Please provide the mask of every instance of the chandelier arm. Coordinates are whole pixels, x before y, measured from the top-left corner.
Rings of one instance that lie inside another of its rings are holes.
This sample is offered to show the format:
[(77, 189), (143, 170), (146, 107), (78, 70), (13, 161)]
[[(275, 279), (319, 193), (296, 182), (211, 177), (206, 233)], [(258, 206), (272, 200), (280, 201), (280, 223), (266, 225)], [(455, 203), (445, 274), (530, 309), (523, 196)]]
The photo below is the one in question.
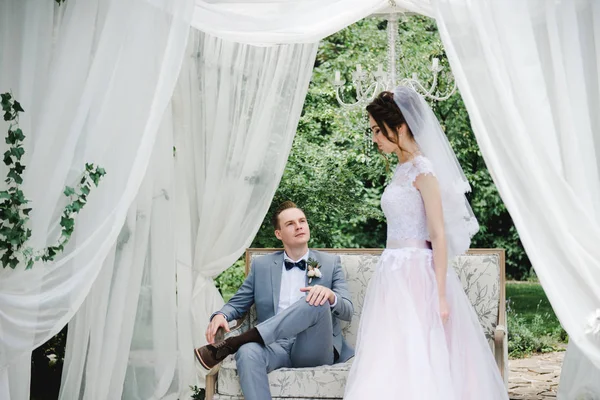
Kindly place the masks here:
[[(388, 71), (384, 72), (380, 63), (378, 70), (374, 73), (370, 73), (363, 69), (359, 63), (357, 66), (356, 71), (352, 72), (352, 83), (356, 92), (356, 102), (352, 103), (345, 103), (342, 99), (343, 82), (339, 79), (340, 71), (335, 71), (337, 79), (333, 82), (336, 89), (336, 98), (339, 104), (345, 108), (353, 108), (363, 106), (374, 98), (379, 91), (386, 90), (393, 90), (398, 84), (408, 86), (419, 92), (424, 96), (435, 101), (439, 101), (448, 100), (457, 90), (456, 81), (452, 78), (452, 88), (445, 94), (438, 95), (434, 94), (438, 87), (439, 83), (439, 74), (441, 70), (438, 66), (438, 59), (434, 58), (433, 63), (430, 69), (433, 73), (433, 80), (429, 89), (426, 89), (417, 77), (398, 79), (397, 72), (398, 62), (397, 58), (399, 58), (405, 63), (402, 53), (402, 49), (398, 42), (398, 38), (399, 20), (404, 13), (399, 9), (397, 13), (393, 11), (386, 15), (387, 25), (387, 63)], [(396, 5), (394, 0), (388, 0), (393, 9)], [(408, 70), (405, 64), (404, 69)]]
[(341, 98), (340, 94), (341, 88), (339, 87), (337, 88), (336, 89), (336, 97), (338, 102), (342, 107), (347, 108), (353, 108), (357, 106), (361, 103), (361, 100), (358, 100), (354, 103), (345, 103)]

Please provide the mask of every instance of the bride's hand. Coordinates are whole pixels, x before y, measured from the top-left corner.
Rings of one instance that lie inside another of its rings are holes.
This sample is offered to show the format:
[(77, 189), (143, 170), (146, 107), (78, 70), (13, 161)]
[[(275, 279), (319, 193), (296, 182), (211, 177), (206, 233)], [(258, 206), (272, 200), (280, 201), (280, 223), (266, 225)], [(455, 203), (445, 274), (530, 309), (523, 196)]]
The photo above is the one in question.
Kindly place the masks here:
[(444, 325), (447, 321), (449, 317), (449, 307), (445, 297), (439, 299), (439, 309), (440, 317)]

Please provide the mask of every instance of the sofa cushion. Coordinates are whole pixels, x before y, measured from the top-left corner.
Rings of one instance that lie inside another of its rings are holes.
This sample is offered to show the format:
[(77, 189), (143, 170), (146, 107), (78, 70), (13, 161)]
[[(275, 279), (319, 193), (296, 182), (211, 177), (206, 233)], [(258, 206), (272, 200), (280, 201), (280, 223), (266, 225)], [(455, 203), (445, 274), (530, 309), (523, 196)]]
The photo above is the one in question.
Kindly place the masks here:
[[(339, 399), (343, 397), (345, 385), (352, 361), (329, 366), (324, 366), (312, 368), (282, 368), (268, 374), (272, 397), (301, 398)], [(241, 396), (242, 394), (234, 358), (230, 356), (223, 363), (219, 371), (217, 387), (219, 395), (234, 396)]]
[(453, 266), (471, 303), (475, 310), (483, 330), (488, 340), (493, 340), (494, 334), (498, 319), (500, 295), (500, 265), (501, 261), (498, 254), (466, 254), (454, 258)]

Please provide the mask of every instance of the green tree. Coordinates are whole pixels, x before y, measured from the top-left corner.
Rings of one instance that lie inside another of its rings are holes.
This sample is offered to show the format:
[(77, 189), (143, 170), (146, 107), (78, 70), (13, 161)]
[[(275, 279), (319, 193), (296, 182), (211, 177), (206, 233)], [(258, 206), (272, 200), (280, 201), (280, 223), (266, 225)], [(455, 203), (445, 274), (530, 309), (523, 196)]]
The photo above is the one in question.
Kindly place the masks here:
[[(365, 141), (366, 115), (364, 111), (345, 111), (338, 105), (332, 83), (335, 70), (344, 71), (348, 89), (345, 94), (352, 98), (350, 70), (357, 64), (372, 66), (386, 63), (386, 20), (367, 18), (323, 40), (319, 49), (311, 82), (294, 142), (286, 168), (272, 205), (252, 245), (258, 247), (280, 246), (273, 234), (270, 218), (275, 207), (284, 200), (293, 200), (306, 211), (312, 230), (311, 247), (383, 247), (385, 243), (386, 225), (379, 203), (384, 186), (390, 176), (385, 160)], [(522, 278), (530, 272), (531, 265), (524, 251), (513, 223), (495, 187), (478, 148), (462, 98), (458, 92), (445, 101), (432, 103), (432, 107), (444, 129), (473, 189), (468, 197), (481, 226), (480, 232), (473, 239), (472, 247), (500, 247), (507, 249), (507, 274), (515, 278)], [(440, 65), (448, 69), (448, 63), (434, 20), (419, 15), (403, 18), (398, 26), (403, 58), (401, 63), (404, 75), (414, 71), (425, 81), (431, 74), (428, 68), (434, 56), (440, 58)], [(441, 83), (443, 92), (451, 82), (442, 77)]]

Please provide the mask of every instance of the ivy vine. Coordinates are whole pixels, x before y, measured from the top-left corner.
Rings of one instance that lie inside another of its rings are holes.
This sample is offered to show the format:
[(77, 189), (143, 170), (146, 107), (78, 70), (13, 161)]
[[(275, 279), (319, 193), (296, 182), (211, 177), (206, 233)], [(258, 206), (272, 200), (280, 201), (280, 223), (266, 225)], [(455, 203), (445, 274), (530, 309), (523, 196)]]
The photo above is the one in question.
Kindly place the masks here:
[(22, 175), (26, 167), (21, 160), (25, 152), (22, 143), (26, 138), (19, 126), (19, 116), (24, 110), (19, 102), (14, 99), (10, 93), (0, 94), (0, 104), (4, 113), (4, 120), (9, 122), (8, 134), (6, 138), (6, 143), (10, 147), (4, 154), (3, 162), (9, 167), (6, 179), (7, 189), (0, 191), (0, 254), (0, 258), (3, 268), (10, 267), (14, 269), (21, 263), (25, 264), (27, 269), (31, 269), (35, 262), (40, 261), (46, 262), (54, 260), (57, 254), (61, 253), (70, 239), (75, 227), (75, 216), (83, 209), (93, 186), (97, 187), (101, 179), (106, 173), (104, 169), (88, 162), (85, 166), (85, 170), (79, 182), (75, 188), (67, 186), (64, 191), (64, 195), (69, 199), (70, 203), (65, 207), (60, 220), (61, 234), (56, 243), (43, 249), (36, 250), (26, 245), (33, 232), (27, 226), (32, 208), (26, 206), (30, 201), (25, 196), (21, 188), (23, 181)]

